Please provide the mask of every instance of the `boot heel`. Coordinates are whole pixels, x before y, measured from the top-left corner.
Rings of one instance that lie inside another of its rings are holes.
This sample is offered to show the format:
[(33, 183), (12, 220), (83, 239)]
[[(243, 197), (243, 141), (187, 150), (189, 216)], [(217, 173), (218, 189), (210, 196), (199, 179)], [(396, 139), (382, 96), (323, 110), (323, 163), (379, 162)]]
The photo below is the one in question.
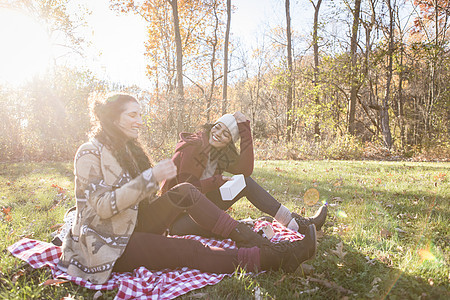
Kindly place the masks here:
[(308, 226), (308, 230), (309, 236), (312, 240), (314, 246), (313, 249), (313, 253), (310, 258), (307, 259), (307, 261), (313, 260), (316, 256), (317, 248), (317, 241), (316, 228), (314, 224), (312, 224)]

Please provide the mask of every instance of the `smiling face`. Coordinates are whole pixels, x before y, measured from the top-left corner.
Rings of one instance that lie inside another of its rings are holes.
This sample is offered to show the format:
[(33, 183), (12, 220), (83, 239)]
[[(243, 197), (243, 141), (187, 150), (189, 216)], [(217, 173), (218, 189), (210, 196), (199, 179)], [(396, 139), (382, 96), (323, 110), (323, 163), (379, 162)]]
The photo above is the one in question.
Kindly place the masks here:
[(141, 111), (139, 103), (132, 101), (128, 101), (124, 106), (124, 111), (120, 115), (119, 119), (115, 124), (125, 135), (131, 139), (134, 139), (138, 137), (139, 128), (142, 126), (142, 122)]
[(220, 122), (218, 122), (211, 128), (209, 140), (210, 145), (218, 149), (221, 149), (227, 146), (232, 140), (232, 136), (229, 130), (226, 125)]

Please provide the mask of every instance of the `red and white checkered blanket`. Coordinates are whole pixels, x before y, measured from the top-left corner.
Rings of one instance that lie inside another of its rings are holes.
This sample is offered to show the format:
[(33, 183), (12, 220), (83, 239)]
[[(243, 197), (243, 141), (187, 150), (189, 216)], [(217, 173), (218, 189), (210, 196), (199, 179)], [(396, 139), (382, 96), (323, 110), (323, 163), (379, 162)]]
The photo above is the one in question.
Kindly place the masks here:
[[(40, 268), (46, 266), (50, 268), (54, 278), (66, 279), (87, 288), (97, 290), (118, 290), (115, 299), (172, 299), (184, 294), (192, 290), (201, 288), (207, 285), (213, 285), (219, 283), (225, 276), (229, 276), (232, 274), (217, 274), (201, 272), (199, 270), (184, 268), (173, 270), (168, 269), (155, 272), (142, 267), (135, 269), (133, 273), (121, 273), (113, 272), (110, 280), (103, 284), (93, 284), (81, 278), (68, 275), (57, 268), (57, 264), (61, 253), (61, 248), (50, 243), (25, 238), (8, 247), (8, 250), (16, 257), (25, 261), (34, 268)], [(276, 242), (287, 239), (291, 241), (303, 239), (303, 235), (287, 229), (276, 221), (272, 223), (265, 221), (257, 221), (254, 227), (254, 231), (259, 231), (263, 226), (271, 225), (275, 234), (271, 240), (272, 242)], [(231, 249), (236, 247), (234, 242), (228, 239), (220, 241), (191, 235), (189, 236), (177, 237), (197, 240), (209, 246), (227, 248)]]

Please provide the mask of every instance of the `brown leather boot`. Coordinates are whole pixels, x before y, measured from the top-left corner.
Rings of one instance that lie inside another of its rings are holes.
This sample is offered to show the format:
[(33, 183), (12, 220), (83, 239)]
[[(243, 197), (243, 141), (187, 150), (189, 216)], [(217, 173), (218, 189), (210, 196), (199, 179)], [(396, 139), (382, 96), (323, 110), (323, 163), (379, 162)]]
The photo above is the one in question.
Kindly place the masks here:
[(303, 240), (291, 242), (287, 241), (283, 241), (279, 243), (274, 243), (260, 247), (260, 265), (262, 270), (278, 270), (280, 268), (286, 272), (294, 272), (300, 264), (315, 257), (317, 245), (317, 241), (315, 225), (311, 224), (307, 229)]
[(267, 239), (255, 232), (253, 230), (243, 223), (238, 223), (237, 227), (229, 234), (228, 238), (229, 238), (235, 241), (238, 248), (250, 248), (255, 246), (260, 247), (264, 245), (271, 245), (272, 243)]
[(292, 217), (294, 218), (297, 223), (299, 227), (298, 232), (304, 234), (308, 230), (308, 226), (312, 224), (316, 225), (316, 230), (319, 231), (325, 222), (326, 221), (327, 213), (327, 203), (319, 208), (314, 216), (310, 217), (304, 217), (296, 213), (291, 213)]

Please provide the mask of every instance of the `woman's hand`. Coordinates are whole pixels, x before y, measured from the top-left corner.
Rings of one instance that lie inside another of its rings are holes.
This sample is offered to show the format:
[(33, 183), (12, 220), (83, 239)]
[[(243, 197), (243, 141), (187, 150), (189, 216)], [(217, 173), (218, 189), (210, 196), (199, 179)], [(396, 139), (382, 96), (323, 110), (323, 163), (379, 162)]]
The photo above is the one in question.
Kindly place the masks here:
[(223, 176), (222, 174), (222, 178), (224, 181), (228, 181), (232, 180), (232, 178), (228, 176)]
[(248, 120), (246, 116), (241, 112), (240, 111), (236, 111), (233, 115), (235, 118), (237, 123), (247, 122), (246, 121)]
[(174, 178), (177, 174), (177, 169), (175, 165), (171, 159), (166, 159), (161, 161), (154, 166), (152, 170), (152, 173), (155, 178), (157, 182), (162, 182), (162, 181)]

